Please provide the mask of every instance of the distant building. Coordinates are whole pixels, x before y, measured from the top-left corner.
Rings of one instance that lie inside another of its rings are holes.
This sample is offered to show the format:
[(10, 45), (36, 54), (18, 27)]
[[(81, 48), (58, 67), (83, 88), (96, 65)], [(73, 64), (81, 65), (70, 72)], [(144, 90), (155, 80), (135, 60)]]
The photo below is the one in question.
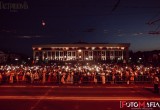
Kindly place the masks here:
[(8, 55), (6, 54), (2, 51), (0, 51), (0, 63), (5, 63), (7, 60)]
[(21, 55), (11, 52), (6, 52), (0, 51), (0, 64), (13, 63), (19, 62), (17, 61), (21, 59)]
[(133, 53), (134, 52), (130, 53), (129, 57), (130, 55), (129, 62), (136, 63), (145, 63), (143, 64), (147, 63), (151, 63), (155, 65), (160, 64), (160, 50), (155, 50), (151, 51), (144, 51), (142, 52), (140, 51)]
[(42, 45), (34, 45), (32, 46), (33, 52), (33, 59), (36, 61), (40, 60), (43, 61), (47, 60), (50, 61), (99, 61), (116, 60), (127, 60), (129, 56), (128, 55), (128, 51), (130, 44), (128, 43), (108, 44), (110, 43), (89, 43), (80, 42), (76, 43), (71, 43), (73, 44), (67, 43), (62, 43)]

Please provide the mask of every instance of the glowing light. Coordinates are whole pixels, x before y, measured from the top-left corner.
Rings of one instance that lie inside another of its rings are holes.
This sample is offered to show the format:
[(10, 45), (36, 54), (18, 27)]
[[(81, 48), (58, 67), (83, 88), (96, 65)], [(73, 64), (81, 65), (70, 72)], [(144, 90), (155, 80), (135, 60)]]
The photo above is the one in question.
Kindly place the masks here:
[(42, 26), (45, 26), (46, 24), (43, 19), (42, 21)]
[(104, 47), (99, 47), (101, 49)]
[(14, 59), (17, 61), (20, 59), (16, 58)]
[(96, 49), (94, 48), (96, 47), (92, 47), (92, 50)]
[(121, 47), (122, 50), (124, 50), (124, 47)]
[(79, 48), (78, 52), (82, 52), (81, 48), (80, 50)]
[(40, 48), (39, 46), (38, 50), (42, 50), (41, 46)]
[(52, 47), (50, 48), (53, 50), (56, 48)]
[(116, 47), (118, 49), (121, 47)]
[(87, 50), (89, 47), (86, 47)]
[(121, 60), (121, 58), (118, 58), (118, 60)]

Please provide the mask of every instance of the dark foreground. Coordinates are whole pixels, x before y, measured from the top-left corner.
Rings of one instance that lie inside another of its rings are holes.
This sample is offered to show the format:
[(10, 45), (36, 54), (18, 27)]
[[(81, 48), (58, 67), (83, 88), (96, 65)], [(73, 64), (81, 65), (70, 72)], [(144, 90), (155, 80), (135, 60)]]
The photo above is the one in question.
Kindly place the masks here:
[[(132, 101), (136, 102), (137, 101), (146, 102), (150, 101), (155, 102), (159, 102), (160, 100), (160, 94), (157, 94), (153, 93), (153, 88), (149, 87), (145, 87), (132, 85), (130, 86), (95, 86), (43, 86), (0, 86), (0, 110), (131, 110), (134, 108), (120, 108), (121, 105), (120, 102), (125, 101)], [(145, 110), (159, 110), (160, 108), (156, 107), (152, 107), (148, 108), (145, 108)]]

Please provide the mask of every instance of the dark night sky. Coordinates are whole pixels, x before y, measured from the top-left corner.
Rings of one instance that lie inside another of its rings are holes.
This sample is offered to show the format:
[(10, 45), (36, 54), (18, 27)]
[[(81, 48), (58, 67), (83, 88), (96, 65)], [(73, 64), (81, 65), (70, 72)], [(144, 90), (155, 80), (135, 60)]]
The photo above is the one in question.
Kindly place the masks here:
[[(32, 55), (32, 50), (31, 46), (34, 44), (62, 43), (69, 43), (81, 41), (89, 42), (122, 43), (131, 43), (130, 50), (136, 51), (155, 50), (160, 50), (160, 34), (149, 34), (150, 31), (160, 31), (159, 24), (160, 26), (160, 21), (156, 21), (157, 20), (160, 19), (160, 0), (25, 0), (0, 0), (0, 49), (5, 49), (27, 54), (28, 55)], [(1, 6), (8, 4), (25, 4), (26, 8), (22, 7), (17, 9), (8, 9), (10, 8)], [(46, 23), (43, 27), (42, 23)], [(157, 22), (152, 23), (153, 20)]]

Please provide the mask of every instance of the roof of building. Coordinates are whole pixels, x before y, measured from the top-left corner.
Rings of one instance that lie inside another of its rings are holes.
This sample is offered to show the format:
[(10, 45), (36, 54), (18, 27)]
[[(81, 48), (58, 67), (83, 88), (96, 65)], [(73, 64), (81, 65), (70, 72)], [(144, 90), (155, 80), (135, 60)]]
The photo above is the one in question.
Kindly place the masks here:
[(107, 47), (105, 46), (110, 47), (120, 47), (124, 46), (125, 47), (129, 47), (130, 45), (130, 43), (94, 43), (80, 42), (77, 42), (73, 43), (59, 43), (49, 44), (35, 45), (31, 46), (36, 48), (37, 47), (49, 48), (52, 47), (98, 47), (96, 46), (101, 47)]

